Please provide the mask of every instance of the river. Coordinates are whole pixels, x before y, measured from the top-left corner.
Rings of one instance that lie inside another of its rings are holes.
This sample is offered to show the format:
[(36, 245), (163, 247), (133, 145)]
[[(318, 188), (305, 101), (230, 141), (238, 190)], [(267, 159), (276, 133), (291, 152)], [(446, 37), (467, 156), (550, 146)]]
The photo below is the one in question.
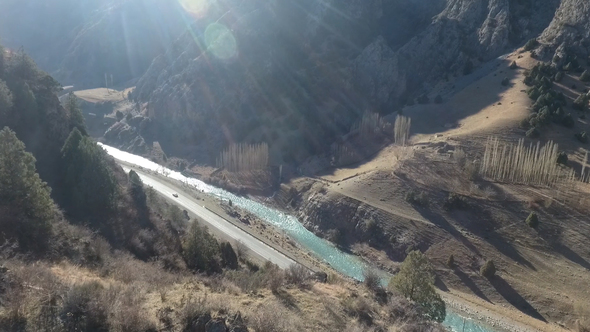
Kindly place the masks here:
[[(363, 272), (367, 266), (359, 257), (343, 252), (329, 242), (317, 236), (308, 230), (293, 216), (288, 215), (280, 211), (244, 197), (235, 195), (227, 191), (207, 184), (197, 179), (186, 177), (179, 172), (168, 169), (145, 158), (122, 151), (99, 143), (108, 153), (116, 159), (162, 174), (172, 179), (178, 180), (197, 189), (224, 200), (231, 200), (233, 204), (252, 213), (270, 224), (283, 231), (300, 245), (328, 264), (340, 273), (360, 281), (363, 281)], [(488, 327), (485, 327), (470, 319), (465, 318), (453, 312), (447, 306), (447, 315), (443, 325), (455, 332), (498, 332)]]

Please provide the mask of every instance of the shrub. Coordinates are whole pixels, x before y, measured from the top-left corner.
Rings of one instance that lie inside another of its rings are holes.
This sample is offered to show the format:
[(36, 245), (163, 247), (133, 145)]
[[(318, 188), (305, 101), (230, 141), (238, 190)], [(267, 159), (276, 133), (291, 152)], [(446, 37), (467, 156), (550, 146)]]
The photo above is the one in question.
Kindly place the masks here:
[(286, 274), (276, 266), (273, 266), (269, 268), (265, 268), (265, 280), (266, 284), (270, 290), (274, 293), (279, 292), (277, 291), (282, 287), (285, 282), (285, 278)]
[(288, 332), (300, 330), (298, 325), (300, 324), (294, 318), (290, 316), (288, 310), (280, 303), (269, 303), (256, 308), (251, 315), (249, 315), (247, 319), (248, 323), (248, 327), (253, 329), (257, 332)]
[(562, 125), (568, 128), (572, 128), (575, 126), (575, 122), (571, 114), (566, 114), (568, 115), (563, 116), (560, 121)]
[(183, 307), (179, 310), (178, 315), (180, 322), (180, 326), (183, 331), (190, 331), (194, 329), (198, 326), (202, 326), (203, 331), (205, 326), (205, 325), (211, 318), (210, 313), (211, 309), (206, 297), (201, 297), (196, 299), (190, 298), (187, 300)]
[(526, 133), (526, 137), (529, 138), (538, 138), (540, 135), (540, 133), (537, 128), (530, 128)]
[(554, 79), (556, 82), (560, 82), (562, 81), (564, 76), (563, 71), (562, 73), (561, 71), (556, 74), (555, 73)]
[(567, 165), (568, 159), (568, 155), (564, 152), (560, 152), (558, 155), (557, 159), (557, 163), (565, 165)]
[(588, 102), (587, 95), (581, 94), (573, 103), (572, 107), (576, 110), (580, 111), (584, 111), (586, 108)]
[(531, 212), (525, 221), (529, 227), (537, 229), (535, 228), (537, 228), (539, 224), (539, 220), (537, 214), (533, 212)]
[(508, 77), (506, 77), (501, 81), (501, 85), (504, 86), (508, 86), (510, 83), (510, 81)]
[(124, 114), (120, 111), (117, 111), (116, 113), (116, 117), (118, 121), (120, 121), (124, 118)]
[(463, 197), (455, 193), (449, 193), (448, 197), (443, 206), (445, 210), (450, 211), (457, 209), (461, 209), (466, 207), (467, 205)]
[(575, 138), (582, 143), (586, 144), (588, 141), (588, 137), (585, 131), (581, 131), (583, 132), (577, 133), (575, 134)]
[(370, 290), (371, 292), (376, 293), (381, 290), (381, 279), (378, 274), (373, 270), (368, 268), (364, 270), (363, 275), (364, 279), (363, 282), (366, 288)]
[(575, 68), (573, 63), (571, 62), (570, 62), (565, 65), (563, 69), (568, 72), (575, 70), (577, 68)]
[(455, 261), (454, 256), (455, 255), (451, 254), (448, 259), (446, 265), (448, 266), (446, 267), (453, 268), (455, 265)]
[(311, 275), (309, 269), (299, 264), (291, 264), (285, 273), (286, 281), (291, 284), (295, 285), (299, 287), (303, 287), (306, 286), (308, 281)]
[(586, 70), (581, 74), (580, 79), (580, 81), (585, 82), (589, 82), (590, 80), (590, 72), (589, 74), (588, 70)]
[(373, 319), (372, 314), (373, 310), (370, 304), (362, 297), (358, 297), (354, 298), (348, 297), (342, 301), (342, 305), (346, 313), (351, 316), (356, 318), (363, 323), (369, 326), (373, 324)]
[(442, 97), (439, 93), (435, 98), (434, 100), (435, 104), (441, 104), (443, 101)]
[(526, 51), (530, 51), (537, 47), (539, 44), (539, 43), (535, 38), (531, 39), (525, 44), (524, 49)]
[(422, 207), (426, 207), (429, 205), (429, 201), (427, 196), (423, 191), (417, 192), (413, 190), (406, 193), (405, 197), (406, 201), (410, 203), (410, 204), (424, 206)]
[(489, 260), (485, 262), (485, 263), (480, 269), (480, 274), (484, 277), (489, 279), (490, 278), (494, 277), (496, 273), (496, 268), (494, 263), (493, 260)]
[(517, 69), (518, 67), (517, 63), (515, 62), (517, 61), (513, 61), (510, 65), (509, 68), (515, 70), (513, 69)]
[(108, 331), (107, 319), (108, 315), (107, 309), (105, 305), (101, 300), (103, 289), (102, 285), (97, 282), (86, 283), (75, 285), (66, 293), (60, 312), (60, 318), (63, 323), (67, 331)]

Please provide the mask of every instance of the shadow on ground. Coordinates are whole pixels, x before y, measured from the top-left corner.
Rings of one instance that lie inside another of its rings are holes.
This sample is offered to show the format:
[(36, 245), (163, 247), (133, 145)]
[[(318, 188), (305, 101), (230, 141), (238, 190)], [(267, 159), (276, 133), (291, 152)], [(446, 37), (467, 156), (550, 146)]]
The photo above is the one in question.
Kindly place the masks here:
[(462, 283), (468, 287), (475, 295), (486, 301), (492, 303), (489, 299), (481, 290), (469, 276), (459, 268), (455, 268), (454, 273), (458, 276)]
[(496, 276), (492, 278), (491, 277), (490, 282), (499, 294), (507, 301), (512, 305), (524, 313), (536, 319), (538, 319), (544, 322), (547, 322), (543, 316), (524, 298), (507, 282), (500, 276)]

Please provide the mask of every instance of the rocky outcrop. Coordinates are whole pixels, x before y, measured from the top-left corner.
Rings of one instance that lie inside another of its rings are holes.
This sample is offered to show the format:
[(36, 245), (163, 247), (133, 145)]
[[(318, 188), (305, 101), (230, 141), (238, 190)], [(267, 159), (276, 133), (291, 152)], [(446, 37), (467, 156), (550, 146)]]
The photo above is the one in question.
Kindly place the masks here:
[(104, 139), (107, 144), (118, 148), (124, 151), (128, 151), (135, 154), (144, 154), (147, 150), (147, 146), (145, 141), (135, 128), (123, 122), (115, 122), (104, 134)]
[(567, 48), (570, 52), (587, 57), (590, 55), (590, 2), (583, 0), (563, 0), (554, 17), (551, 23), (541, 35), (541, 40), (552, 50), (559, 48), (563, 49)]

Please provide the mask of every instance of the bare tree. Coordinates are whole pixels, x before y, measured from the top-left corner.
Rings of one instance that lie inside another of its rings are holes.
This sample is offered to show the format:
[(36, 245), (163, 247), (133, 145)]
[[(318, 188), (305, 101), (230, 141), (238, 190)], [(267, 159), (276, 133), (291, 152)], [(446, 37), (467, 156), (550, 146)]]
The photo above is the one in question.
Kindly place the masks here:
[(241, 144), (232, 144), (225, 150), (221, 154), (217, 161), (217, 167), (223, 167), (232, 172), (237, 172), (257, 170), (262, 170), (268, 168), (269, 158), (269, 149), (267, 143), (253, 144), (248, 144), (245, 143)]
[(558, 153), (558, 145), (550, 141), (542, 147), (539, 141), (536, 145), (531, 144), (528, 148), (524, 144), (524, 139), (520, 139), (518, 144), (508, 143), (502, 143), (495, 137), (490, 137), (487, 141), (480, 171), (481, 175), (499, 181), (503, 181), (531, 185), (540, 185), (553, 186), (561, 177), (561, 173), (557, 163)]
[(399, 145), (406, 146), (408, 143), (410, 134), (411, 120), (409, 117), (398, 115), (395, 122), (394, 127), (394, 142)]

